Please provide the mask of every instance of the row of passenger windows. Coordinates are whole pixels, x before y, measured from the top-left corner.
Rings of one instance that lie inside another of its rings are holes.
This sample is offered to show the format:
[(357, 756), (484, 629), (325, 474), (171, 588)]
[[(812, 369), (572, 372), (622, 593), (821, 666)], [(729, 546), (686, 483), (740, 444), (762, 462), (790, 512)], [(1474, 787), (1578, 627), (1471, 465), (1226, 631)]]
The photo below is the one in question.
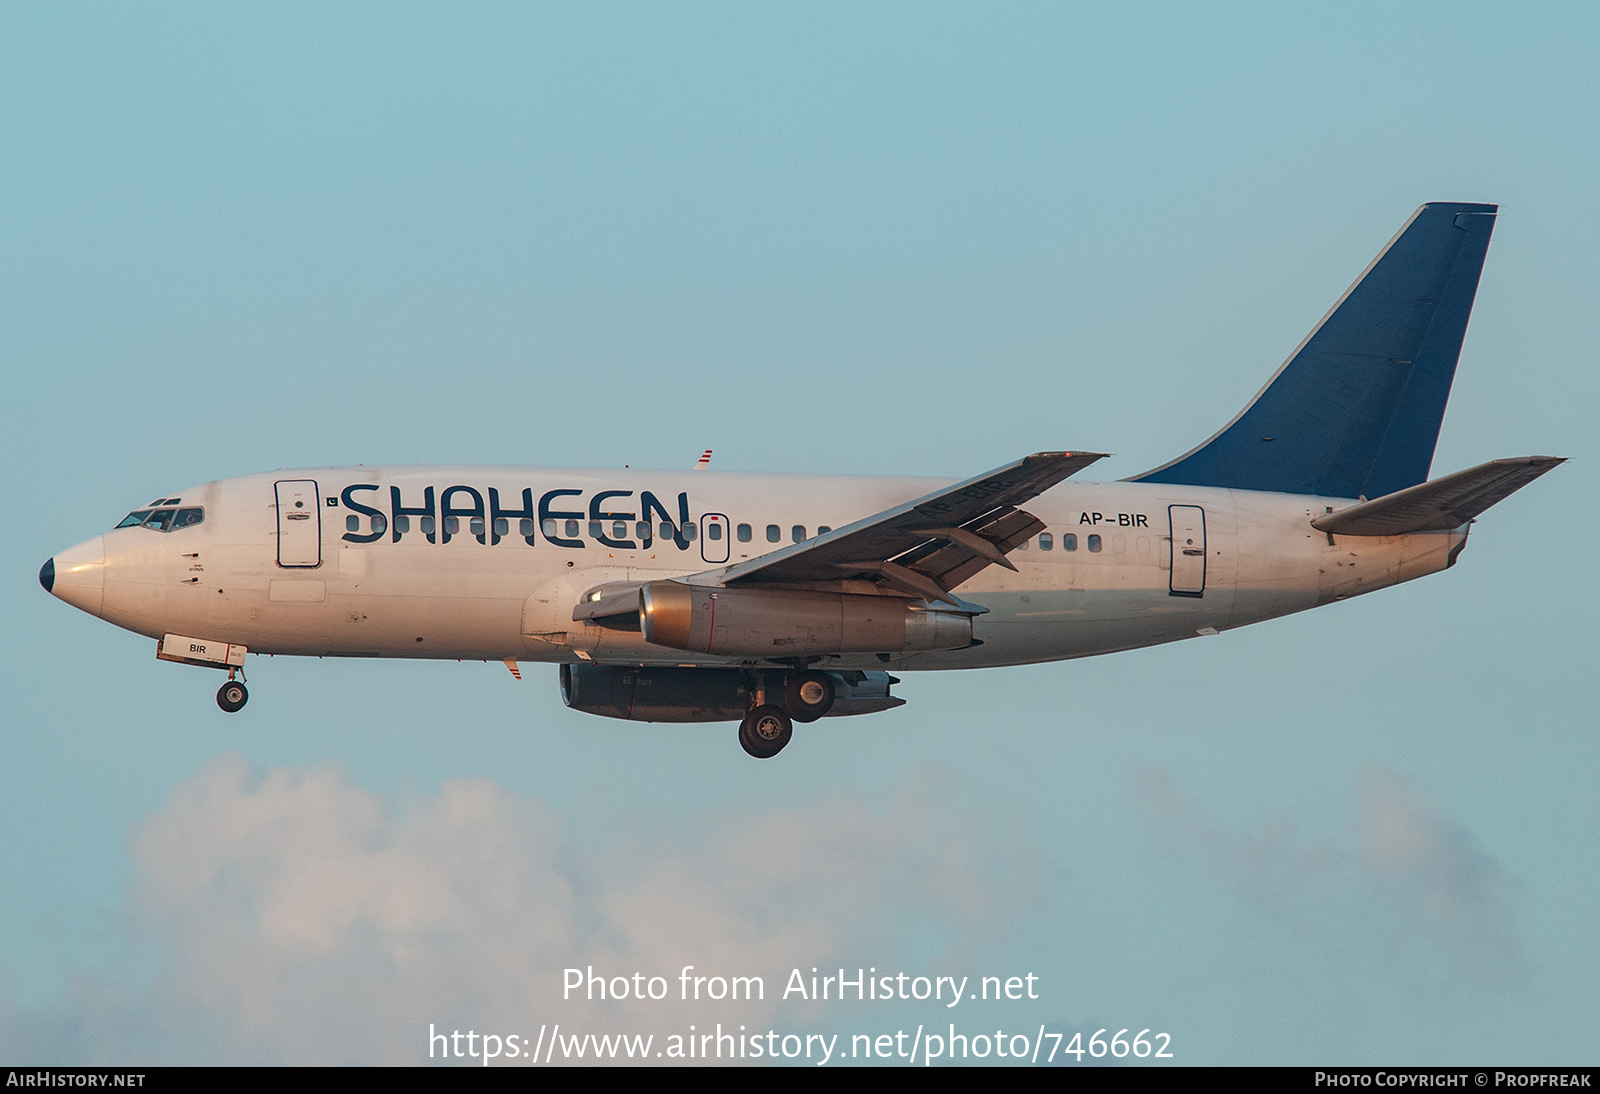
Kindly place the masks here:
[[(782, 539), (782, 529), (777, 524), (770, 524), (765, 527), (765, 541), (771, 543), (779, 543)], [(740, 523), (735, 529), (735, 536), (739, 542), (750, 542), (753, 537), (752, 525)], [(805, 525), (795, 525), (790, 528), (791, 542), (800, 543), (808, 538)], [(707, 526), (707, 538), (714, 540), (721, 539), (722, 530), (719, 524), (713, 523)], [(822, 525), (817, 528), (817, 536), (823, 535), (832, 530), (830, 526)]]
[[(1063, 533), (1061, 537), (1061, 550), (1071, 552), (1079, 549), (1079, 540), (1075, 533)], [(1101, 552), (1103, 545), (1102, 537), (1098, 534), (1090, 534), (1085, 537), (1087, 550), (1092, 553)], [(1051, 551), (1054, 546), (1054, 541), (1051, 533), (1045, 532), (1038, 536), (1038, 548), (1043, 551)], [(1018, 549), (1027, 550), (1030, 544), (1025, 540)]]
[[(1101, 534), (1089, 534), (1084, 537), (1084, 545), (1089, 553), (1100, 553), (1105, 545)], [(1076, 552), (1079, 548), (1079, 537), (1073, 533), (1065, 533), (1060, 536), (1060, 549), (1065, 552)], [(1140, 535), (1133, 538), (1133, 547), (1139, 555), (1150, 554), (1152, 544), (1151, 536)], [(1110, 546), (1113, 553), (1119, 554), (1126, 551), (1128, 544), (1127, 538), (1122, 535), (1112, 535), (1110, 539)], [(1052, 551), (1055, 545), (1053, 535), (1047, 532), (1037, 536), (1037, 548), (1043, 551)], [(1027, 541), (1019, 545), (1018, 550), (1027, 550), (1030, 545)]]
[[(641, 540), (652, 539), (653, 526), (648, 522), (556, 520), (549, 517), (542, 522), (541, 531), (547, 539), (578, 537), (584, 523), (591, 538), (607, 537), (618, 541), (632, 537)], [(720, 541), (724, 536), (724, 524), (714, 521), (706, 523), (705, 532), (707, 540)], [(388, 530), (388, 520), (382, 513), (371, 515), (371, 533), (382, 534)], [(741, 523), (734, 528), (735, 538), (742, 543), (752, 542), (753, 536), (752, 525)], [(470, 517), (468, 521), (469, 535), (484, 536), (486, 523), (483, 517)], [(436, 519), (431, 516), (421, 516), (418, 521), (419, 530), (427, 536), (436, 533)], [(461, 517), (450, 516), (443, 519), (445, 532), (452, 536), (460, 534)], [(494, 534), (499, 538), (510, 534), (510, 521), (504, 517), (493, 520)], [(782, 529), (777, 524), (766, 525), (765, 538), (768, 543), (782, 542)], [(798, 543), (808, 539), (806, 525), (794, 525), (789, 529), (792, 542)], [(350, 513), (346, 519), (346, 531), (354, 533), (362, 532), (362, 517)], [(658, 535), (662, 539), (676, 539), (677, 527), (669, 522), (661, 522)], [(534, 520), (522, 517), (519, 522), (519, 534), (526, 538), (534, 536)], [(698, 539), (699, 529), (695, 521), (683, 525), (683, 536), (688, 542)], [(402, 534), (411, 531), (410, 516), (400, 515), (395, 518), (395, 529)], [(825, 525), (817, 527), (818, 536), (827, 533), (831, 528)]]
[[(649, 522), (556, 520), (552, 518), (543, 520), (541, 530), (546, 539), (578, 537), (584, 523), (591, 538), (627, 539), (631, 536), (640, 540), (652, 539), (653, 528)], [(138, 526), (166, 532), (202, 523), (205, 515), (202, 507), (145, 509), (132, 512), (117, 525), (118, 529)], [(706, 538), (713, 542), (722, 540), (725, 528), (720, 521), (709, 521), (705, 527)], [(1060, 549), (1069, 553), (1079, 550), (1079, 537), (1072, 532), (1060, 535)], [(738, 542), (749, 543), (755, 537), (751, 524), (736, 524), (733, 532)], [(1100, 553), (1104, 547), (1100, 534), (1088, 534), (1083, 540), (1088, 553)], [(468, 519), (469, 534), (481, 537), (486, 533), (486, 521), (481, 516)], [(381, 512), (371, 515), (371, 532), (381, 534), (388, 530), (388, 520)], [(770, 523), (764, 530), (766, 543), (781, 543), (783, 528)], [(421, 533), (432, 536), (437, 529), (433, 516), (421, 516), (418, 522)], [(809, 539), (805, 525), (794, 525), (789, 528), (791, 542), (799, 543)], [(1039, 551), (1052, 551), (1055, 546), (1053, 534), (1046, 532), (1036, 537)], [(511, 534), (508, 518), (497, 518), (492, 522), (496, 538)], [(450, 515), (443, 520), (447, 535), (460, 535), (460, 517)], [(677, 527), (668, 521), (659, 525), (659, 538), (666, 540), (676, 539)], [(534, 520), (522, 517), (519, 522), (519, 534), (528, 539), (534, 535)], [(700, 529), (694, 521), (682, 526), (685, 541), (696, 541)], [(362, 519), (351, 513), (346, 518), (346, 531), (360, 533)], [(410, 516), (402, 515), (395, 517), (396, 530), (403, 534), (410, 531)], [(832, 529), (824, 524), (816, 529), (819, 537)], [(1031, 545), (1026, 540), (1017, 549), (1026, 550)]]
[[(547, 517), (539, 527), (546, 539), (577, 539), (585, 530), (590, 538), (649, 540), (655, 532), (663, 541), (677, 538), (677, 526), (663, 521), (657, 529), (648, 522), (559, 520)], [(202, 520), (200, 509), (142, 511), (131, 514), (118, 527), (142, 524), (164, 531)], [(724, 538), (724, 524), (712, 520), (704, 525), (705, 538), (716, 543)], [(1062, 552), (1077, 552), (1081, 543), (1076, 533), (1062, 533), (1059, 538)], [(1101, 553), (1104, 545), (1102, 535), (1094, 533), (1083, 536), (1083, 545), (1089, 553)], [(734, 526), (734, 537), (741, 543), (750, 543), (755, 536), (751, 524), (743, 523)], [(496, 539), (512, 534), (509, 519), (496, 517), (491, 524)], [(487, 527), (483, 517), (470, 517), (467, 522), (469, 535), (483, 537)], [(418, 526), (423, 535), (434, 536), (438, 525), (433, 515), (418, 518)], [(388, 530), (388, 520), (382, 513), (372, 514), (370, 532), (381, 535)], [(461, 517), (451, 516), (443, 518), (444, 531), (452, 537), (461, 534)], [(782, 543), (783, 528), (771, 523), (764, 528), (766, 543)], [(1037, 549), (1050, 552), (1056, 548), (1055, 537), (1048, 531), (1037, 536)], [(535, 521), (522, 517), (518, 522), (518, 534), (527, 539), (534, 537)], [(797, 544), (808, 539), (806, 525), (790, 526), (789, 539)], [(683, 539), (693, 543), (701, 532), (695, 521), (683, 525)], [(352, 533), (362, 532), (362, 518), (352, 513), (346, 516), (346, 529)], [(411, 530), (411, 516), (402, 515), (395, 517), (395, 529), (403, 535)], [(1140, 536), (1140, 554), (1148, 550), (1147, 538)], [(832, 529), (824, 524), (816, 529), (819, 537)], [(1026, 540), (1016, 549), (1027, 550), (1031, 544)]]

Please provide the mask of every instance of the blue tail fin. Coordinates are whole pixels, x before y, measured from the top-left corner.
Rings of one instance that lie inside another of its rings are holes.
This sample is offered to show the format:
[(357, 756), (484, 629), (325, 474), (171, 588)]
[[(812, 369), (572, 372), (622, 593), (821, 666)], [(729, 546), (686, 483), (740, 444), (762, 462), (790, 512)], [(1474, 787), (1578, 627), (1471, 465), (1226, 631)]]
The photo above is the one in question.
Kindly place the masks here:
[(1497, 210), (1490, 204), (1432, 203), (1419, 209), (1250, 403), (1218, 433), (1186, 455), (1131, 480), (1346, 497), (1377, 497), (1426, 481)]

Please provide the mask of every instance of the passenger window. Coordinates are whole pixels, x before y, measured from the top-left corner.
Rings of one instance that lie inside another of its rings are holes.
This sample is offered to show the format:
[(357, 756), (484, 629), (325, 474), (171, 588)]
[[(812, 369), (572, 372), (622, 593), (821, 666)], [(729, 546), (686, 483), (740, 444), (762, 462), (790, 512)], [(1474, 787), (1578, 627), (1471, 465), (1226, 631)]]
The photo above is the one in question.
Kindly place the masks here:
[(636, 537), (640, 540), (647, 540), (651, 539), (651, 526), (649, 522), (645, 521), (639, 521), (636, 525)]
[[(469, 529), (471, 534), (481, 538), (485, 532), (485, 523), (483, 518), (479, 517), (471, 517), (469, 520)], [(496, 523), (504, 526), (504, 518), (500, 518)]]
[(1017, 550), (1027, 550), (1029, 547), (1029, 540), (1025, 540), (1017, 545)]
[(791, 530), (793, 542), (798, 543), (803, 541), (807, 538), (805, 532), (805, 527), (802, 525), (795, 525)]
[(722, 526), (720, 522), (712, 522), (708, 524), (706, 531), (707, 538), (713, 542), (722, 540)]
[(580, 523), (576, 520), (566, 520), (565, 527), (566, 538), (573, 539), (577, 538), (580, 533)]
[[(507, 518), (502, 517), (494, 519), (493, 530), (495, 537), (503, 537), (507, 535), (509, 531), (509, 522)], [(523, 523), (527, 528), (524, 534), (531, 532), (531, 521), (524, 520)], [(474, 518), (475, 523), (477, 518)]]
[(612, 538), (619, 540), (627, 538), (628, 535), (627, 522), (623, 520), (614, 520), (612, 530)]
[(431, 537), (435, 532), (435, 518), (431, 516), (421, 516), (419, 523), (419, 528), (424, 535)]
[(588, 533), (590, 537), (598, 539), (603, 535), (602, 524), (600, 521), (590, 521), (588, 524)]
[(397, 514), (394, 519), (394, 528), (396, 533), (402, 535), (408, 533), (410, 529), (410, 523), (409, 516), (404, 514)]
[(662, 522), (660, 526), (660, 537), (664, 539), (676, 539), (676, 528), (670, 523), (666, 522)]
[(453, 536), (459, 534), (459, 518), (455, 516), (449, 516), (444, 519), (444, 528), (446, 533)]
[(360, 525), (360, 520), (358, 516), (354, 514), (349, 514), (346, 519), (346, 528), (348, 533), (355, 533), (359, 531)]
[(548, 539), (554, 539), (558, 537), (557, 522), (552, 518), (546, 518), (542, 520), (541, 530), (543, 535)]
[(683, 528), (683, 535), (686, 541), (694, 541), (697, 537), (698, 530), (695, 522), (686, 522)]
[(372, 517), (372, 529), (373, 533), (381, 535), (387, 531), (388, 525), (387, 519), (382, 513), (375, 513)]
[(1051, 534), (1047, 532), (1039, 534), (1039, 548), (1043, 551), (1048, 551), (1053, 549), (1053, 539)]
[(534, 536), (535, 524), (533, 519), (528, 518), (521, 519), (519, 527), (521, 535), (526, 539), (530, 539)]
[(1099, 553), (1102, 548), (1102, 540), (1100, 535), (1096, 534), (1090, 534), (1087, 538), (1087, 547), (1090, 553)]
[(769, 524), (766, 528), (766, 538), (769, 543), (778, 543), (781, 538), (781, 531), (778, 525), (774, 524)]
[(1066, 551), (1076, 551), (1078, 546), (1076, 534), (1068, 533), (1062, 535), (1062, 549)]
[(746, 543), (751, 541), (752, 537), (752, 530), (750, 525), (742, 523), (736, 527), (736, 534), (739, 542)]
[(824, 535), (832, 530), (830, 526), (823, 525), (818, 527), (817, 532), (818, 536)]

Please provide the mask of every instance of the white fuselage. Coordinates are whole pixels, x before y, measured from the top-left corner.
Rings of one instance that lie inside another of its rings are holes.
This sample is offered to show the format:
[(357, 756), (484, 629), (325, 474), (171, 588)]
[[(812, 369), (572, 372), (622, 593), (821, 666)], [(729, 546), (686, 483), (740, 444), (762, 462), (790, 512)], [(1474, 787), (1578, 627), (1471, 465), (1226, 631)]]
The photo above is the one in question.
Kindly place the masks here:
[[(181, 504), (205, 511), (200, 522), (164, 532), (141, 526), (116, 529), (55, 557), (55, 595), (120, 626), (153, 637), (179, 633), (242, 645), (255, 653), (719, 666), (737, 661), (649, 645), (639, 632), (572, 621), (573, 608), (586, 591), (605, 582), (654, 580), (715, 572), (937, 490), (945, 479), (436, 466), (282, 471), (215, 482), (181, 492)], [(1340, 502), (1328, 498), (1188, 486), (1067, 481), (1026, 505), (1050, 530), (1009, 555), (1017, 572), (991, 565), (956, 590), (962, 599), (990, 609), (972, 622), (977, 645), (955, 651), (826, 656), (818, 667), (924, 669), (996, 666), (1072, 658), (1171, 641), (1269, 619), (1448, 568), (1466, 539), (1466, 529), (1391, 537), (1328, 536), (1308, 523)]]

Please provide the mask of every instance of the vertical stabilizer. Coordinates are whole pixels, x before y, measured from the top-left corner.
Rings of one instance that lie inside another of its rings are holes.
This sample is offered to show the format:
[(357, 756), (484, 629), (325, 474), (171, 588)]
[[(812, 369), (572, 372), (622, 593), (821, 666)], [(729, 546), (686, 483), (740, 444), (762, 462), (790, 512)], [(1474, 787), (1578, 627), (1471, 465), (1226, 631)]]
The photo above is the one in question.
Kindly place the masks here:
[(1421, 207), (1248, 405), (1218, 433), (1186, 455), (1131, 480), (1346, 497), (1377, 497), (1426, 481), (1497, 210), (1492, 204), (1432, 203)]

